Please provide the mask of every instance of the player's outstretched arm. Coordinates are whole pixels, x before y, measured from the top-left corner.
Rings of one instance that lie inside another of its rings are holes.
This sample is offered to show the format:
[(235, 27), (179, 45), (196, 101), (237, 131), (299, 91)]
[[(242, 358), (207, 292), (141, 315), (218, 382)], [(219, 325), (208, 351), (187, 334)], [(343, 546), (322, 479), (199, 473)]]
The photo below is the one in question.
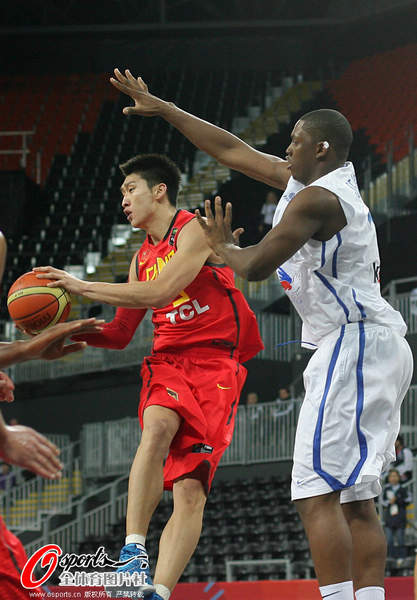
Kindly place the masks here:
[(210, 200), (205, 200), (206, 221), (197, 209), (196, 213), (197, 218), (206, 235), (206, 239), (213, 250), (239, 275), (249, 280), (263, 280), (273, 273), (275, 269), (297, 252), (308, 240), (315, 236), (319, 239), (329, 239), (347, 223), (341, 207), (336, 197), (321, 188), (304, 188), (288, 206), (280, 223), (270, 230), (258, 244), (244, 248), (237, 247), (233, 242), (233, 235), (231, 231), (232, 207), (228, 202), (224, 215), (219, 195), (215, 199), (215, 216), (211, 210)]
[(30, 428), (25, 426), (7, 426), (0, 411), (0, 457), (6, 462), (29, 470), (48, 479), (55, 479), (59, 478), (62, 470), (62, 465), (59, 460), (59, 449), (42, 435)]
[(243, 173), (250, 177), (261, 181), (273, 187), (285, 189), (290, 176), (287, 162), (277, 157), (256, 150), (231, 133), (180, 109), (175, 104), (163, 100), (149, 93), (147, 85), (141, 77), (135, 78), (127, 69), (123, 75), (119, 70), (115, 68), (114, 72), (115, 76), (110, 79), (111, 83), (120, 91), (128, 95), (134, 102), (134, 106), (126, 107), (122, 110), (126, 115), (159, 116), (175, 127), (197, 147), (213, 157), (221, 163), (232, 169)]
[(0, 369), (16, 363), (36, 359), (42, 359), (51, 360), (61, 358), (71, 353), (82, 350), (88, 345), (82, 342), (66, 343), (69, 338), (73, 335), (85, 333), (97, 333), (101, 331), (101, 326), (104, 321), (100, 321), (93, 318), (90, 319), (80, 320), (58, 324), (27, 340), (13, 342), (0, 344)]
[[(76, 293), (96, 301), (126, 308), (162, 308), (179, 295), (181, 291), (191, 283), (198, 273), (211, 253), (211, 249), (207, 243), (196, 220), (192, 219), (183, 229), (178, 237), (178, 250), (165, 266), (157, 278), (150, 281), (139, 281), (132, 279), (127, 283), (109, 283), (84, 281), (76, 279), (65, 271), (51, 267), (37, 267), (33, 269), (39, 278), (55, 279), (47, 287), (63, 287), (72, 293)], [(131, 275), (134, 270), (131, 266)]]

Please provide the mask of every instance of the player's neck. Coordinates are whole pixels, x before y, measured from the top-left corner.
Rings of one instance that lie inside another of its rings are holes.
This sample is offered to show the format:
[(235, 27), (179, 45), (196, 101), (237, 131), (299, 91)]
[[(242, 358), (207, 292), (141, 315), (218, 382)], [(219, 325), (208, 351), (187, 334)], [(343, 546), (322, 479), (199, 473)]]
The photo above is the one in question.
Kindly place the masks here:
[(324, 163), (320, 164), (316, 167), (311, 175), (305, 185), (309, 185), (318, 179), (339, 168), (343, 166), (344, 162), (331, 161)]
[(155, 212), (152, 218), (146, 226), (145, 229), (147, 233), (151, 238), (154, 244), (158, 243), (163, 239), (166, 234), (174, 216), (177, 212), (177, 208), (171, 205), (163, 205)]

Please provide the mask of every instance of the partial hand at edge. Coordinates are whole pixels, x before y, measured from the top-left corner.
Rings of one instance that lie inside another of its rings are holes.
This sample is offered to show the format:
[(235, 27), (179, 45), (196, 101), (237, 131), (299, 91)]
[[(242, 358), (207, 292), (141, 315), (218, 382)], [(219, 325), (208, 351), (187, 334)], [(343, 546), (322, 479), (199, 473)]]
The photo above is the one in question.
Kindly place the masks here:
[(9, 403), (14, 401), (14, 395), (13, 390), (14, 392), (15, 387), (13, 382), (7, 374), (3, 372), (0, 372), (0, 402), (7, 402)]
[(31, 428), (19, 425), (17, 426), (5, 426), (0, 439), (0, 455), (2, 459), (8, 463), (30, 470), (36, 474), (49, 479), (57, 479), (61, 477), (62, 465), (59, 460), (59, 449), (42, 435)]

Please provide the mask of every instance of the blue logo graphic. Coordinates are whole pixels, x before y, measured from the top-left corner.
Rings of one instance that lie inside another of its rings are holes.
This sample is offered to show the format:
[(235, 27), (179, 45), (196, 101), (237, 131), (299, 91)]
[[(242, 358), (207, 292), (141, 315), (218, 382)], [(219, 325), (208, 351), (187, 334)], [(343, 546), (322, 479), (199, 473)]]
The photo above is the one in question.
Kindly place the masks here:
[(284, 289), (284, 290), (288, 290), (292, 289), (292, 278), (282, 267), (278, 267), (278, 277), (281, 284)]

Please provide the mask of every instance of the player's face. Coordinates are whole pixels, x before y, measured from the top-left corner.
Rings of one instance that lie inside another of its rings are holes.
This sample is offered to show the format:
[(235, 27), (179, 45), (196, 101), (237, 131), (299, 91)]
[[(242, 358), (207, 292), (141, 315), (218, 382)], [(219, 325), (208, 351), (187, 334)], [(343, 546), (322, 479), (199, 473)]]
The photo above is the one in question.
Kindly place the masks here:
[(137, 173), (133, 173), (125, 177), (121, 189), (123, 196), (122, 205), (123, 211), (132, 227), (140, 228), (145, 228), (147, 222), (154, 212), (155, 208), (152, 191), (148, 186), (147, 182)]
[(291, 134), (291, 142), (286, 151), (286, 159), (289, 163), (289, 169), (294, 179), (304, 184), (309, 183), (312, 176), (313, 170), (316, 164), (315, 153), (316, 155), (316, 146), (308, 132), (303, 130), (303, 121), (299, 120), (296, 124)]

